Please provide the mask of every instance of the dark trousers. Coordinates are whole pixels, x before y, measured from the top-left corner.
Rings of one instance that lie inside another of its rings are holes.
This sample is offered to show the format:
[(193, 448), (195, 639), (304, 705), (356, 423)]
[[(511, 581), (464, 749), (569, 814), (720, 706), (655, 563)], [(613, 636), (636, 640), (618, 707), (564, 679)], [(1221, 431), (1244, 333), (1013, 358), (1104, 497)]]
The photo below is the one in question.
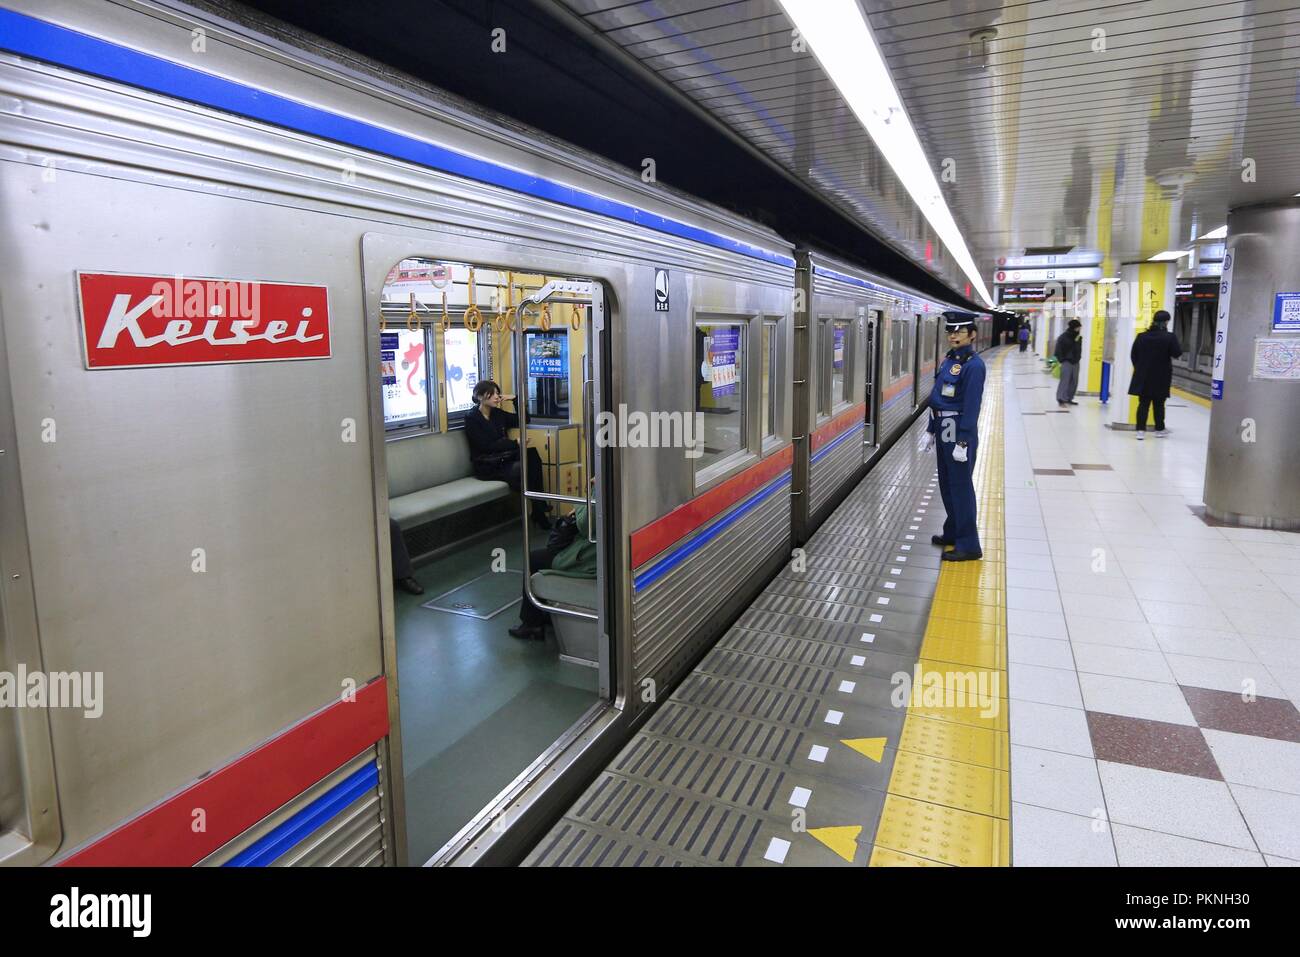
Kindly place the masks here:
[[(545, 624), (548, 615), (529, 600), (527, 589), (525, 585), (520, 612), (520, 620), (522, 625), (539, 627)], [(553, 549), (548, 546), (530, 550), (529, 557), (529, 571), (534, 572), (550, 568), (556, 556), (561, 549)]]
[(941, 441), (937, 443), (938, 461), (938, 479), (941, 497), (947, 514), (942, 533), (944, 540), (953, 542), (957, 551), (968, 553), (982, 553), (977, 527), (977, 503), (973, 485), (973, 470), (975, 465), (978, 444), (977, 440), (968, 443), (968, 462), (956, 462), (951, 456), (957, 444)]
[(1019, 351), (1023, 354), (1026, 350), (1028, 345), (1028, 341), (1021, 341), (1019, 344)]
[(1154, 407), (1155, 430), (1162, 432), (1165, 428), (1165, 398), (1155, 398), (1139, 397), (1136, 422), (1137, 431), (1146, 431), (1149, 408)]
[[(543, 465), (539, 454), (535, 448), (529, 447), (526, 451), (526, 463), (528, 487), (530, 491), (540, 492), (544, 491)], [(520, 487), (520, 461), (511, 462), (504, 478), (513, 490), (518, 491)], [(533, 500), (529, 505), (534, 515), (543, 514), (549, 509), (545, 502)]]
[(389, 517), (392, 576), (396, 582), (413, 576), (413, 571), (408, 549), (401, 529), (396, 521)]

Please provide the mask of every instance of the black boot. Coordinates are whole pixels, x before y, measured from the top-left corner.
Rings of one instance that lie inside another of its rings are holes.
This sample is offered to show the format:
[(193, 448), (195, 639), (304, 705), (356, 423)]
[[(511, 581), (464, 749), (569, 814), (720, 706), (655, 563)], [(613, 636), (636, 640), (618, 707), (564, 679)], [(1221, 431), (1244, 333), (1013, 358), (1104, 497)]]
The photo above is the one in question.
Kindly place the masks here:
[(414, 595), (421, 595), (425, 592), (423, 586), (413, 577), (408, 577), (397, 581), (397, 586), (408, 593)]
[(942, 535), (932, 535), (931, 541), (933, 545), (946, 547), (955, 544), (951, 541), (943, 538)]

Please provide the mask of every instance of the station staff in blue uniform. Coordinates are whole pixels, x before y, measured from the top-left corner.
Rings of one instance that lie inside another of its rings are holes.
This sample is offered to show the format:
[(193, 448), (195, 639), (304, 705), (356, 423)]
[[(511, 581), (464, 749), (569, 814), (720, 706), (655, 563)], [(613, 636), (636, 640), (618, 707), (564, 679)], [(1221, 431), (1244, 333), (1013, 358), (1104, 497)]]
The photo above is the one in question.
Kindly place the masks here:
[(973, 473), (978, 446), (978, 422), (986, 374), (985, 362), (974, 352), (973, 344), (976, 336), (975, 316), (948, 312), (945, 319), (950, 348), (936, 376), (930, 399), (930, 421), (920, 444), (923, 452), (938, 447), (938, 480), (942, 499), (947, 515), (942, 534), (931, 537), (934, 544), (954, 547), (942, 555), (944, 561), (970, 561), (982, 559), (982, 553), (976, 523), (976, 499), (973, 483)]

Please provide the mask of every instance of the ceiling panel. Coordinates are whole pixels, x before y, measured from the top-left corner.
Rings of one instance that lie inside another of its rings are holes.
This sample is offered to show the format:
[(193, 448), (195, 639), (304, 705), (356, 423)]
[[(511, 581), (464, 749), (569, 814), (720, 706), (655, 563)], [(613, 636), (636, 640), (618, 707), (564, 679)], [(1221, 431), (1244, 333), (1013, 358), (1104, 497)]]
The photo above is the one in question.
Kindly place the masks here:
[(936, 237), (871, 140), (810, 54), (793, 50), (792, 28), (776, 0), (654, 0), (630, 3), (613, 0), (561, 0), (564, 6), (766, 155), (829, 201), (961, 293), (966, 289), (966, 277)]
[[(1185, 244), (1225, 222), (1228, 207), (1289, 197), (1300, 191), (1300, 4), (1271, 0), (1026, 0), (860, 0), (937, 177), (947, 159), (956, 179), (940, 186), (987, 282), (997, 257), (1018, 249), (1085, 245), (1105, 251), (1109, 268)], [(960, 291), (966, 281), (811, 54), (792, 50), (790, 23), (775, 0), (561, 0), (565, 6), (819, 193)]]

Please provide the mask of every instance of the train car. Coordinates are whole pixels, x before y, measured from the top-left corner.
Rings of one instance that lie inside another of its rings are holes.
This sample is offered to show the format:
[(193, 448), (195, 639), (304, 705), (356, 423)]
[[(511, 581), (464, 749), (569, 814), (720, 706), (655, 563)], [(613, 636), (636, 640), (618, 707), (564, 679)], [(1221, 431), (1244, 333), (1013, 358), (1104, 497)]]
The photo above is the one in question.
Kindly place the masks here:
[(864, 473), (864, 467), (896, 438), (927, 399), (933, 382), (939, 350), (941, 312), (956, 307), (930, 299), (855, 265), (807, 249), (798, 252), (800, 296), (809, 306), (807, 321), (797, 321), (795, 345), (796, 374), (794, 391), (796, 436), (808, 436), (806, 443), (796, 439), (795, 488), (802, 493), (794, 498), (795, 539), (802, 543)]
[[(0, 461), (5, 667), (80, 677), (103, 691), (95, 707), (20, 709), (0, 729), (0, 863), (172, 865), (486, 863), (516, 860), (788, 558), (799, 521), (804, 534), (926, 401), (942, 307), (845, 264), (809, 257), (814, 322), (795, 339), (796, 250), (769, 230), (479, 111), (420, 84), (278, 28), (166, 3), (16, 0), (0, 13), (0, 84), (11, 103), (0, 161), (0, 245), (12, 279), (0, 284)], [(479, 384), (493, 381), (519, 417), (515, 471), (485, 478), (467, 430)], [(581, 575), (556, 572), (542, 508), (576, 517), (593, 559)], [(521, 641), (506, 630), (530, 603), (552, 619), (544, 640)], [(393, 580), (412, 553), (426, 594), (394, 594)]]
[(1200, 397), (1209, 398), (1214, 349), (1220, 279), (1215, 278), (1177, 280), (1175, 307), (1170, 330), (1176, 335), (1183, 350), (1182, 356), (1172, 362), (1173, 385)]
[[(389, 863), (497, 859), (608, 753), (722, 620), (733, 615), (786, 552), (789, 535), (791, 246), (768, 231), (420, 89), (320, 57), (214, 16), (142, 3), (27, 3), (2, 12), (0, 79), (11, 102), (0, 180), (6, 202), (0, 246), (17, 282), (3, 283), (5, 479), (5, 662), (104, 675), (103, 715), (27, 710), (3, 730), (5, 857), (27, 863)], [(595, 580), (535, 595), (571, 626), (564, 647), (509, 638), (519, 592), (546, 532), (529, 526), (507, 484), (475, 478), (462, 424), (471, 384), (493, 377), (518, 398), (527, 443), (548, 454), (542, 489), (557, 512), (588, 503), (601, 560)], [(392, 595), (393, 520), (411, 551), (433, 555), (427, 598), (442, 609)], [(597, 446), (597, 421), (676, 412), (678, 434)]]

